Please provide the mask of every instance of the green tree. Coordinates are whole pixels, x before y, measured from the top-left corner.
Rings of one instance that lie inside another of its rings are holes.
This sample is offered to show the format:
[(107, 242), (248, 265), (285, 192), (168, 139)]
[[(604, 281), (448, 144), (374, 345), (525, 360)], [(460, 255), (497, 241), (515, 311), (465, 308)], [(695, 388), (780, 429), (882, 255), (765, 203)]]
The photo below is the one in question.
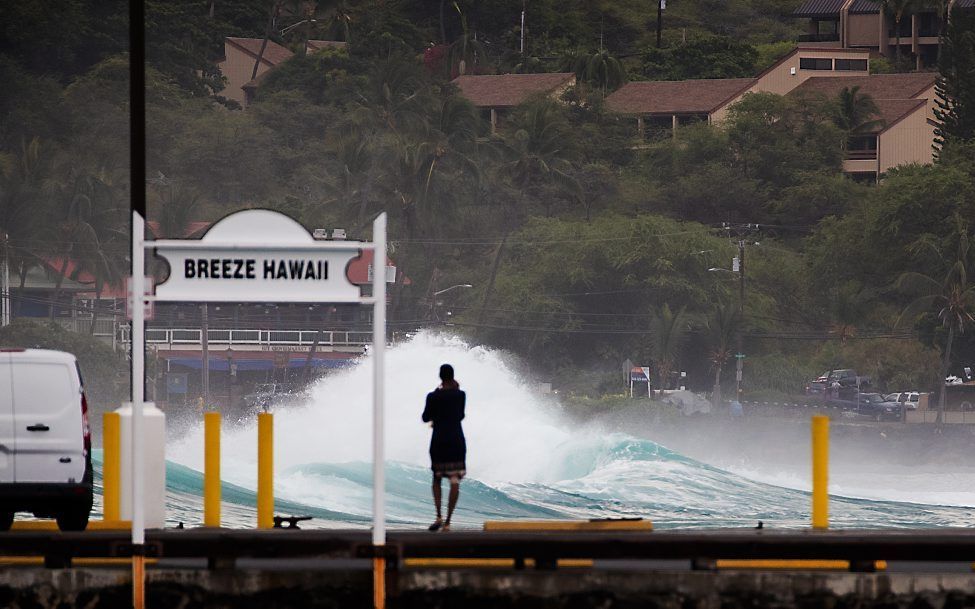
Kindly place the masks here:
[(461, 74), (477, 74), (479, 65), (487, 64), (488, 56), (487, 48), (477, 37), (476, 32), (472, 32), (468, 27), (467, 18), (455, 1), (453, 5), (460, 18), (461, 26), (461, 35), (448, 45), (446, 66), (448, 79)]
[(50, 174), (51, 154), (37, 137), (23, 144), (19, 155), (0, 153), (0, 229), (5, 233), (3, 254), (9, 264), (19, 276), (21, 291), (24, 286), (28, 270), (38, 262), (46, 247), (44, 218), (49, 207), (47, 203), (51, 185)]
[(759, 54), (754, 47), (735, 38), (719, 36), (709, 36), (695, 39), (673, 47), (661, 49), (652, 48), (647, 50), (644, 57), (642, 68), (643, 75), (652, 80), (677, 80), (707, 78), (737, 78), (754, 76), (756, 62), (759, 60)]
[(936, 104), (935, 115), (939, 122), (935, 129), (935, 146), (938, 151), (950, 143), (975, 140), (975, 12), (955, 9), (952, 14), (942, 41), (938, 65), (939, 69), (939, 77), (936, 83)]
[(684, 306), (675, 311), (665, 302), (661, 307), (651, 312), (649, 328), (650, 340), (650, 355), (654, 364), (660, 390), (666, 389), (669, 382), (670, 374), (678, 363), (690, 331), (690, 318)]
[(833, 120), (834, 124), (845, 132), (848, 137), (869, 133), (885, 125), (885, 121), (880, 117), (880, 110), (872, 97), (866, 94), (860, 94), (860, 86), (845, 87), (838, 95)]
[(734, 353), (734, 346), (733, 342), (740, 326), (740, 318), (738, 314), (737, 307), (729, 303), (722, 303), (717, 305), (706, 319), (705, 325), (709, 346), (708, 358), (714, 373), (714, 380), (712, 394), (712, 402), (716, 407), (722, 404), (721, 374), (724, 366)]
[(898, 288), (917, 296), (904, 310), (901, 318), (915, 320), (923, 313), (935, 311), (938, 319), (947, 330), (947, 335), (942, 352), (942, 363), (939, 378), (939, 394), (937, 424), (943, 421), (946, 399), (945, 379), (948, 373), (951, 360), (953, 342), (956, 334), (963, 334), (966, 328), (975, 322), (975, 283), (970, 280), (969, 273), (972, 263), (970, 255), (968, 225), (960, 217), (956, 217), (958, 246), (954, 258), (946, 258), (939, 247), (929, 240), (919, 242), (919, 248), (924, 247), (932, 251), (946, 269), (943, 275), (931, 275), (913, 271), (903, 273), (898, 279)]
[(607, 50), (602, 49), (592, 54), (583, 54), (572, 57), (568, 60), (569, 67), (575, 74), (578, 82), (591, 89), (599, 90), (604, 97), (608, 92), (616, 89), (626, 82), (627, 77), (625, 68), (620, 60), (610, 54)]
[(900, 65), (901, 61), (901, 30), (900, 26), (904, 16), (909, 15), (917, 3), (917, 0), (883, 0), (883, 6), (886, 13), (893, 17), (894, 21), (895, 40), (896, 44), (895, 49), (895, 64)]

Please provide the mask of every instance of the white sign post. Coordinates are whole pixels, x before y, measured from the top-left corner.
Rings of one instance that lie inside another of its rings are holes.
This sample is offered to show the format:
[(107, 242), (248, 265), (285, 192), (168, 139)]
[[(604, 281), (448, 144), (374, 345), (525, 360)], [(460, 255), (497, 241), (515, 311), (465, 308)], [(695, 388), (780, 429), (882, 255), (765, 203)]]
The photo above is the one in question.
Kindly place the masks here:
[[(201, 240), (169, 240), (143, 241), (144, 227), (142, 218), (135, 212), (133, 222), (133, 264), (132, 293), (145, 295), (132, 308), (132, 352), (133, 386), (133, 425), (132, 460), (134, 471), (143, 472), (142, 412), (144, 369), (144, 303), (154, 301), (336, 303), (372, 304), (374, 308), (371, 355), (374, 367), (373, 424), (373, 545), (385, 546), (384, 415), (384, 354), (386, 342), (386, 273), (372, 273), (373, 295), (362, 297), (360, 287), (347, 278), (347, 265), (365, 250), (374, 250), (373, 265), (386, 265), (386, 213), (380, 214), (373, 223), (373, 243), (340, 240), (318, 241), (298, 222), (278, 212), (257, 209), (237, 212), (215, 223)], [(152, 249), (169, 264), (169, 277), (155, 288), (155, 295), (146, 295), (143, 274), (145, 249)], [(144, 495), (142, 478), (136, 475), (133, 484), (132, 538), (134, 543), (144, 543)], [(375, 564), (375, 599), (385, 599), (383, 573), (385, 561), (377, 557)]]

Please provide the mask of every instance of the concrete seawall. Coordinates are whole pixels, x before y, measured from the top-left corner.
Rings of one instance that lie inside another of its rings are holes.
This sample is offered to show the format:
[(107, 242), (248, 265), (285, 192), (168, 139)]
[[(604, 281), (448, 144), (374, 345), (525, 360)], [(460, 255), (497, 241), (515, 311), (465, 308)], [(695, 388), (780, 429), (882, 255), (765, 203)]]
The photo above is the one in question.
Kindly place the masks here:
[[(870, 608), (951, 609), (975, 606), (975, 573), (910, 573), (698, 572), (616, 570), (556, 571), (471, 570), (402, 570), (389, 606), (404, 609), (461, 607), (465, 609), (512, 608), (564, 609), (597, 607), (603, 609), (648, 607), (672, 609), (756, 609), (790, 607), (838, 609), (844, 607)], [(369, 609), (371, 601), (371, 574), (367, 571), (283, 571), (156, 569), (148, 571), (150, 608), (232, 607), (236, 608)], [(129, 572), (123, 569), (86, 569), (52, 570), (25, 568), (7, 568), (0, 571), (0, 607), (50, 609), (96, 609), (130, 607)]]

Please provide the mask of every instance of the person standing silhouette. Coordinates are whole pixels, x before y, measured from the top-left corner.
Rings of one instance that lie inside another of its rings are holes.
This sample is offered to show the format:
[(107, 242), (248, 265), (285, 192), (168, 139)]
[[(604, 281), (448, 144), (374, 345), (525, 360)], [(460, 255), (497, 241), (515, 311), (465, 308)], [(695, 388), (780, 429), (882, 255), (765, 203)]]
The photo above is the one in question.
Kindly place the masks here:
[[(425, 408), (422, 414), (422, 421), (432, 423), (433, 430), (429, 450), (433, 475), (432, 493), (436, 511), (436, 519), (429, 529), (431, 531), (449, 531), (452, 516), (458, 500), (460, 480), (466, 475), (466, 442), (461, 423), (465, 415), (466, 395), (454, 378), (454, 368), (448, 364), (443, 364), (439, 369), (440, 386), (426, 396)], [(446, 521), (442, 517), (442, 480), (445, 476), (449, 480), (450, 486)]]

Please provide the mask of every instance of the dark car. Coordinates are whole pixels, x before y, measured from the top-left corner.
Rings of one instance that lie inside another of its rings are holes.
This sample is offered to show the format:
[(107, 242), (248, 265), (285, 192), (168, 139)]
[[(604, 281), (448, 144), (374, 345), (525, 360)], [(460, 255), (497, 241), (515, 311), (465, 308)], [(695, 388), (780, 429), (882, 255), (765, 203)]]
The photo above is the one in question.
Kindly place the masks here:
[(900, 420), (902, 417), (902, 412), (903, 406), (896, 402), (887, 401), (880, 393), (860, 393), (857, 402), (857, 413), (866, 416), (874, 418), (877, 420)]
[(828, 378), (829, 370), (817, 378), (811, 381), (806, 385), (805, 390), (806, 395), (823, 395), (828, 382)]

